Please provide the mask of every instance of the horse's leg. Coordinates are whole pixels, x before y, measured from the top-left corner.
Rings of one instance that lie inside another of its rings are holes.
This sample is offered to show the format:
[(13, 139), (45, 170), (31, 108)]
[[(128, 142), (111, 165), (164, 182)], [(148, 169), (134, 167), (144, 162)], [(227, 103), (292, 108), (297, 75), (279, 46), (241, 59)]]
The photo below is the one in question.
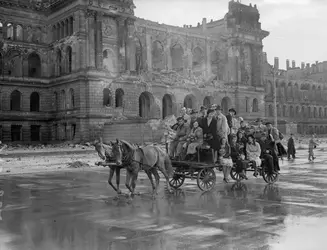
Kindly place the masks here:
[(120, 194), (122, 193), (120, 189), (119, 190), (120, 180), (120, 167), (116, 167), (116, 179), (117, 193)]
[(152, 174), (154, 175), (156, 182), (156, 195), (158, 195), (158, 189), (160, 181), (160, 177), (156, 168), (152, 168)]
[(159, 170), (161, 171), (164, 176), (166, 180), (166, 182), (167, 188), (169, 193), (173, 193), (173, 192), (170, 186), (169, 181), (169, 177), (164, 165), (164, 164), (162, 164), (164, 166), (161, 166), (161, 164), (160, 164), (157, 165)]
[(115, 167), (110, 167), (109, 177), (108, 180), (108, 184), (117, 192), (118, 192), (117, 188), (112, 184), (112, 180), (114, 173)]
[(146, 170), (148, 171), (145, 171), (150, 181), (152, 186), (152, 191), (153, 189), (152, 193), (152, 197), (154, 198), (156, 193), (156, 186), (152, 177), (151, 170)]
[[(135, 196), (135, 192), (133, 191), (135, 191), (136, 183), (138, 176), (138, 174), (139, 168), (138, 171), (136, 171), (132, 177), (131, 182), (131, 191), (132, 189), (131, 193), (132, 192), (131, 196), (133, 197)], [(151, 178), (152, 180), (152, 177)]]
[(126, 176), (125, 185), (128, 190), (132, 193), (133, 193), (133, 191), (131, 187), (131, 175), (132, 175), (127, 169), (126, 172)]

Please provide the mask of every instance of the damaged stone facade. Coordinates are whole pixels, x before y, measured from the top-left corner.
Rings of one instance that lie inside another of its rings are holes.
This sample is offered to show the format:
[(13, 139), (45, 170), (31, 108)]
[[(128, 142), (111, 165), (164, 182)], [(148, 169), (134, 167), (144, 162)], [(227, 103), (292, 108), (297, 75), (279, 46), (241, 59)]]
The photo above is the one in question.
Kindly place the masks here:
[(182, 106), (197, 109), (202, 105), (220, 104), (226, 113), (229, 108), (234, 107), (239, 115), (249, 120), (265, 116), (265, 93), (263, 63), (262, 41), (269, 33), (261, 29), (260, 16), (256, 6), (247, 6), (235, 1), (229, 1), (229, 11), (222, 19), (209, 22), (204, 19), (195, 27), (190, 26), (176, 27), (145, 20), (134, 16), (134, 5), (132, 0), (69, 0), (27, 1), (0, 0), (1, 42), (0, 120), (2, 140), (7, 142), (54, 141), (60, 140), (75, 141), (88, 141), (99, 137), (104, 131), (104, 124), (107, 124), (109, 137), (126, 134), (126, 129), (135, 133), (146, 133), (140, 125), (152, 119), (161, 119), (172, 114), (178, 114)]
[[(279, 59), (276, 57), (274, 61), (274, 65), (270, 65), (267, 61), (265, 55), (264, 64), (264, 83), (266, 88), (265, 105), (267, 119), (273, 120), (274, 105), (273, 107), (273, 95), (274, 91), (273, 84), (274, 82), (276, 87), (278, 125), (282, 128), (287, 124), (293, 123), (296, 127), (295, 133), (306, 134), (327, 134), (327, 88), (326, 84), (327, 80), (327, 62), (317, 62), (311, 65), (302, 62), (301, 67), (297, 66), (295, 61), (293, 60), (291, 65), (289, 60), (286, 60), (286, 70), (279, 69)], [(274, 78), (271, 73), (275, 72)]]

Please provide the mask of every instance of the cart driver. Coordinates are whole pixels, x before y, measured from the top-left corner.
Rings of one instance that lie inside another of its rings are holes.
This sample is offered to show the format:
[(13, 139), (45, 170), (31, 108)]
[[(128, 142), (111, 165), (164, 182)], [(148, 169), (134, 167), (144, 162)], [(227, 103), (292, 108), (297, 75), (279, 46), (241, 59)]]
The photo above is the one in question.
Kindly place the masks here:
[(183, 117), (178, 117), (177, 119), (178, 125), (175, 138), (171, 141), (170, 146), (170, 155), (171, 159), (176, 159), (180, 158), (180, 156), (183, 150), (183, 145), (187, 142), (187, 138), (189, 133), (189, 127)]

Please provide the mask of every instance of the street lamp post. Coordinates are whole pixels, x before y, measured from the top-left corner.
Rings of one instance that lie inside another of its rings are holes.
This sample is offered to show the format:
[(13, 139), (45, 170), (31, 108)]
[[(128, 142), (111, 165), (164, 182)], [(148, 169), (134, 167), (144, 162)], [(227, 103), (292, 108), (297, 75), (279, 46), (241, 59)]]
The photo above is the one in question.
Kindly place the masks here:
[(274, 118), (274, 126), (277, 128), (278, 123), (277, 118), (277, 90), (275, 80), (275, 73), (276, 75), (275, 67), (273, 67), (271, 72), (272, 76), (273, 84), (273, 102), (274, 110), (273, 108), (274, 112), (273, 116)]

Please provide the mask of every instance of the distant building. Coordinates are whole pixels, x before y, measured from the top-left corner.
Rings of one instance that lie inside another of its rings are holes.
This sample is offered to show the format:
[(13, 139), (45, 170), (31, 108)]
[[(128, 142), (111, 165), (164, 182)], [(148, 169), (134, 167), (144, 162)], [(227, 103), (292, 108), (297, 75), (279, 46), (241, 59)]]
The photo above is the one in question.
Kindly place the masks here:
[(292, 60), (292, 66), (287, 59), (286, 63), (287, 70), (280, 70), (278, 66), (279, 62), (278, 58), (275, 58), (274, 66), (275, 68), (275, 77), (272, 76), (272, 72), (273, 66), (268, 64), (266, 60), (264, 66), (264, 83), (266, 87), (265, 106), (266, 104), (266, 117), (271, 120), (273, 119), (273, 81), (276, 85), (277, 95), (277, 112), (279, 124), (280, 127), (290, 122), (297, 124), (297, 132), (301, 134), (310, 134), (314, 133), (321, 134), (327, 134), (327, 84), (327, 62), (318, 63), (318, 62), (310, 66), (309, 64), (301, 63), (301, 67), (296, 67), (296, 62)]
[(24, 1), (0, 0), (0, 124), (0, 139), (5, 142), (15, 141), (19, 142), (64, 140), (71, 141), (87, 141), (96, 138), (105, 131), (107, 137), (134, 136), (144, 132), (144, 124), (151, 119), (160, 119), (172, 114), (178, 114), (182, 106), (198, 109), (201, 105), (220, 104), (226, 113), (230, 107), (236, 108), (238, 114), (247, 119), (252, 119), (265, 116), (270, 100), (264, 89), (271, 80), (265, 73), (264, 55), (262, 41), (269, 33), (261, 29), (257, 7), (248, 6), (230, 0), (228, 12), (222, 20), (207, 22), (205, 18), (196, 26), (174, 27), (134, 17), (134, 5), (132, 0), (123, 1), (29, 0)]

